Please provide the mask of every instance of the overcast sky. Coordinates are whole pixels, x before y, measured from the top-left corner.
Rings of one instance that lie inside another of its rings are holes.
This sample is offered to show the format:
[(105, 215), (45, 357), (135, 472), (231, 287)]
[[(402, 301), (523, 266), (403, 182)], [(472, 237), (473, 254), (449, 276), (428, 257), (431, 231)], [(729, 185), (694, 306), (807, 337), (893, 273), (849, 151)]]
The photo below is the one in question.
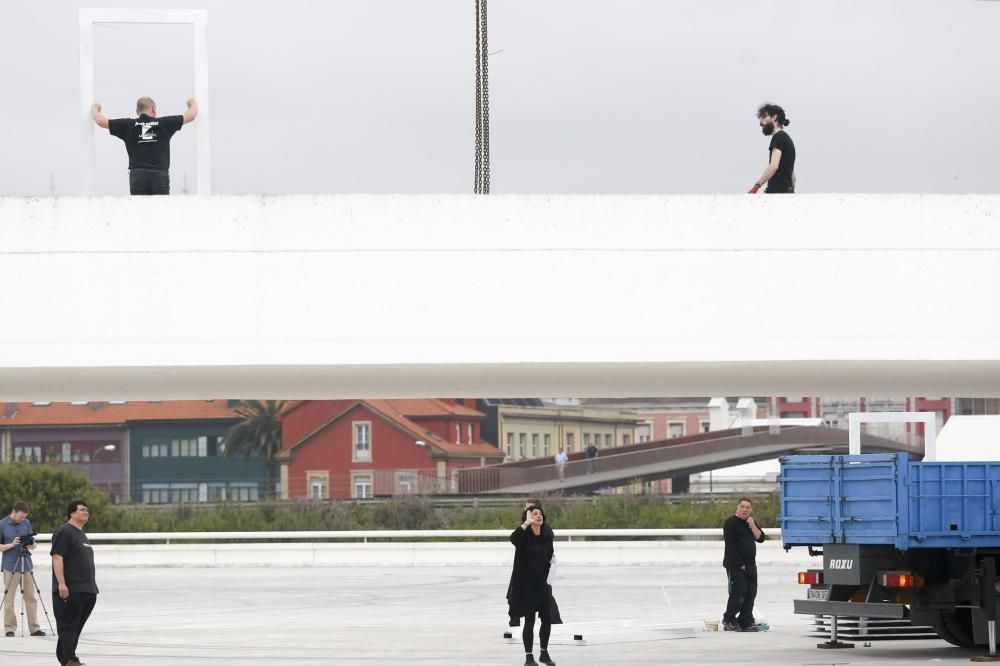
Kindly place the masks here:
[[(972, 0), (491, 0), (490, 5), (493, 185), (495, 192), (742, 193), (762, 172), (768, 140), (760, 134), (754, 115), (757, 104), (771, 100), (786, 107), (799, 156), (797, 172), (801, 192), (998, 192), (1000, 143), (1000, 3)], [(208, 9), (213, 190), (217, 193), (471, 192), (473, 163), (474, 5), (468, 0), (160, 0), (127, 3), (129, 7)], [(81, 147), (77, 8), (96, 4), (60, 0), (4, 0), (0, 5), (0, 195), (78, 194)], [(138, 95), (153, 95), (162, 115), (182, 112), (194, 86), (190, 27), (105, 25), (95, 28), (96, 93), (109, 117), (131, 116)], [(97, 186), (100, 193), (126, 193), (126, 159), (122, 143), (97, 128)], [(174, 137), (173, 189), (194, 188), (196, 122)]]

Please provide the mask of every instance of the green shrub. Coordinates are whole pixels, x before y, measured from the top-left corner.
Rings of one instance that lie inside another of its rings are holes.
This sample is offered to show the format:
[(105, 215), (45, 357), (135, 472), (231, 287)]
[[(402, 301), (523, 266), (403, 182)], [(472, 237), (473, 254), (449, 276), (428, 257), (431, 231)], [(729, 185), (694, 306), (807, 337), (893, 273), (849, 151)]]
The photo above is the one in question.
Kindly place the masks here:
[[(523, 505), (512, 499), (510, 507), (459, 507), (435, 508), (430, 498), (406, 497), (376, 503), (299, 501), (243, 504), (232, 503), (200, 506), (195, 504), (160, 506), (126, 505), (100, 506), (90, 527), (91, 531), (128, 532), (302, 531), (404, 529), (514, 529), (519, 523)], [(588, 501), (542, 498), (548, 522), (556, 529), (718, 528), (735, 509), (736, 499), (685, 499), (648, 495), (595, 497)], [(779, 504), (775, 495), (762, 495), (754, 498), (754, 516), (763, 527), (774, 526)]]
[(91, 517), (88, 529), (94, 531), (106, 531), (109, 502), (107, 495), (94, 487), (85, 475), (67, 466), (56, 464), (11, 463), (0, 466), (0, 517), (10, 512), (15, 501), (25, 501), (31, 508), (29, 519), (34, 529), (39, 532), (51, 532), (66, 522), (66, 506), (72, 500), (81, 499), (87, 503)]

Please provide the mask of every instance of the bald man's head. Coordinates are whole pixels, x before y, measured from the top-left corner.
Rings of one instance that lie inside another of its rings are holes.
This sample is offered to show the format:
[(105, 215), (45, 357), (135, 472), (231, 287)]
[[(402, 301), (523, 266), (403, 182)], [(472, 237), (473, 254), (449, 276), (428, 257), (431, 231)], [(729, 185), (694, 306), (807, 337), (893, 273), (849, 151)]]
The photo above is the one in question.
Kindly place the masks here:
[(138, 99), (136, 105), (136, 111), (137, 115), (145, 114), (151, 116), (156, 116), (156, 105), (154, 99), (144, 96)]

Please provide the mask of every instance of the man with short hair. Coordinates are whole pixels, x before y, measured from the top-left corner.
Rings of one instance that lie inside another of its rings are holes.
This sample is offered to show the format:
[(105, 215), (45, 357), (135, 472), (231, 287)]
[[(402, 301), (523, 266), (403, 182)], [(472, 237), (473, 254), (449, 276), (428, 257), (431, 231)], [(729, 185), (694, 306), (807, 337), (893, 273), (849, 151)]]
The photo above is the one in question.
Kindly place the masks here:
[(762, 175), (750, 190), (751, 194), (755, 193), (766, 184), (768, 188), (764, 191), (769, 194), (780, 193), (794, 193), (796, 184), (795, 167), (796, 153), (794, 143), (784, 128), (790, 124), (782, 107), (774, 104), (765, 104), (758, 108), (758, 119), (763, 135), (772, 137), (769, 146), (769, 162)]
[(752, 518), (752, 500), (743, 496), (739, 501), (735, 513), (724, 522), (723, 531), (725, 546), (723, 565), (726, 569), (729, 586), (729, 596), (726, 610), (722, 622), (724, 631), (759, 631), (760, 627), (755, 622), (753, 616), (753, 608), (757, 590), (757, 569), (755, 560), (756, 544), (764, 541), (766, 536)]
[(558, 477), (560, 481), (564, 481), (565, 473), (565, 467), (568, 461), (568, 456), (563, 447), (560, 447), (554, 458), (554, 462), (557, 468)]
[(181, 115), (157, 117), (156, 102), (145, 95), (137, 100), (136, 110), (137, 118), (108, 119), (102, 112), (102, 106), (95, 102), (91, 108), (91, 115), (97, 125), (124, 141), (129, 159), (130, 191), (131, 195), (168, 195), (170, 191), (169, 177), (170, 155), (170, 138), (185, 125), (193, 121), (198, 113), (198, 102), (192, 97), (187, 102), (187, 110)]
[(83, 529), (89, 519), (89, 509), (84, 500), (71, 501), (67, 508), (67, 522), (53, 533), (51, 542), (53, 607), (57, 623), (58, 639), (56, 654), (62, 666), (81, 666), (76, 650), (82, 630), (95, 605), (98, 592), (96, 581), (93, 550)]
[(30, 507), (24, 502), (19, 501), (14, 504), (10, 515), (0, 520), (0, 549), (2, 553), (3, 591), (3, 608), (5, 637), (13, 637), (17, 629), (17, 619), (14, 605), (19, 591), (22, 595), (30, 636), (46, 636), (37, 621), (37, 604), (36, 589), (30, 552), (37, 547), (37, 543), (23, 544), (35, 533), (28, 518)]

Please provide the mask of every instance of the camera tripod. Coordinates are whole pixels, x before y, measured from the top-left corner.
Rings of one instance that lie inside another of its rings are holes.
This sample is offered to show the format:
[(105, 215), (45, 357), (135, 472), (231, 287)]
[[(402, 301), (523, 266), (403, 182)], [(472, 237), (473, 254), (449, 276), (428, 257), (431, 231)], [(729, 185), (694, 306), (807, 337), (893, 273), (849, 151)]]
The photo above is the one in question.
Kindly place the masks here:
[[(28, 564), (31, 560), (31, 555), (27, 545), (21, 545), (17, 561), (13, 569), (15, 576), (11, 577), (10, 584), (5, 586), (2, 600), (0, 600), (0, 607), (5, 607), (8, 594), (16, 594), (15, 577), (19, 573), (19, 583), (22, 601), (21, 608), (21, 620), (20, 625), (23, 637), (26, 624), (24, 593), (25, 579), (30, 577), (30, 581), (34, 588), (37, 601), (41, 606), (51, 633), (55, 636), (55, 632), (41, 593), (34, 575), (33, 567), (29, 568)], [(16, 601), (12, 598), (11, 604)]]

